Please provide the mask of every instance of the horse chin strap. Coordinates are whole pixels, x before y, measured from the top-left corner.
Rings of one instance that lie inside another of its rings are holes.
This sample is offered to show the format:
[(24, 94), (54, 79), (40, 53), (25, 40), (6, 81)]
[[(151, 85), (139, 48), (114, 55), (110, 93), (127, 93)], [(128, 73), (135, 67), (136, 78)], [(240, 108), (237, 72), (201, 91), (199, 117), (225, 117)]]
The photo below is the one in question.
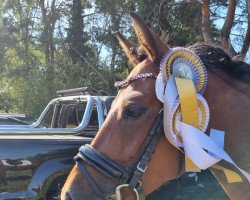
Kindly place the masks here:
[[(149, 162), (163, 133), (163, 110), (161, 110), (154, 124), (141, 147), (140, 148), (134, 158), (131, 165), (128, 167), (124, 167), (116, 163), (112, 160), (100, 152), (96, 149), (88, 145), (80, 146), (79, 152), (74, 159), (79, 169), (84, 176), (99, 199), (105, 200), (106, 199), (111, 199), (122, 200), (122, 190), (130, 188), (133, 192), (136, 200), (144, 200), (145, 198), (142, 187), (141, 179), (143, 175), (147, 168)], [(86, 168), (86, 164), (92, 167), (107, 177), (117, 182), (117, 186), (114, 194), (105, 194), (91, 175)]]

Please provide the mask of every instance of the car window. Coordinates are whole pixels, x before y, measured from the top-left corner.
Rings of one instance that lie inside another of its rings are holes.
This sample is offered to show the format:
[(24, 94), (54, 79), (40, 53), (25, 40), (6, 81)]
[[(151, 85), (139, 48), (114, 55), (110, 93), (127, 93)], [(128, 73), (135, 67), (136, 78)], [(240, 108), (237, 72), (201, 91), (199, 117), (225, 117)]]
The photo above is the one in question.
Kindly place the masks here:
[(74, 128), (79, 126), (82, 120), (86, 107), (86, 103), (84, 102), (85, 103), (75, 104), (77, 105), (73, 104), (67, 106), (67, 116), (65, 120), (66, 120), (66, 128)]
[(86, 128), (87, 129), (97, 129), (99, 128), (98, 117), (97, 107), (95, 106), (94, 106), (91, 114), (89, 122)]
[[(79, 126), (82, 121), (86, 108), (86, 106), (87, 102), (62, 102), (56, 104), (50, 109), (42, 123), (39, 127), (42, 128), (42, 127), (53, 128), (75, 128)], [(98, 130), (99, 128), (99, 124), (97, 107), (95, 104), (91, 112), (90, 119), (88, 124), (85, 128), (86, 131), (90, 130), (91, 131)], [(112, 101), (108, 102), (105, 102), (103, 106), (104, 118), (105, 119), (110, 108)]]
[(45, 128), (43, 127), (47, 128), (51, 128), (53, 127), (52, 124), (53, 114), (55, 109), (55, 105), (53, 105), (47, 113), (41, 124), (40, 123), (39, 128)]

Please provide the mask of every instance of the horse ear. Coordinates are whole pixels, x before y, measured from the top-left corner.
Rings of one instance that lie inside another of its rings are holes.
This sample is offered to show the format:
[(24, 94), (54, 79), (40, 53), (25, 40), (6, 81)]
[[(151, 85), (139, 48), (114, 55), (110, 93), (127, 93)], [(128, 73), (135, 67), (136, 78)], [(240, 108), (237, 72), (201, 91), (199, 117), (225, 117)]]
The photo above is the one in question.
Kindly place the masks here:
[(145, 23), (136, 13), (130, 12), (130, 14), (133, 24), (134, 29), (140, 43), (143, 47), (144, 49), (147, 53), (149, 58), (153, 61), (159, 61), (164, 53), (169, 49), (160, 39), (154, 32), (147, 27)]
[(134, 67), (138, 64), (139, 64), (139, 59), (138, 61), (136, 50), (138, 47), (137, 45), (129, 41), (119, 33), (116, 33), (117, 38), (121, 47), (122, 47), (130, 62)]

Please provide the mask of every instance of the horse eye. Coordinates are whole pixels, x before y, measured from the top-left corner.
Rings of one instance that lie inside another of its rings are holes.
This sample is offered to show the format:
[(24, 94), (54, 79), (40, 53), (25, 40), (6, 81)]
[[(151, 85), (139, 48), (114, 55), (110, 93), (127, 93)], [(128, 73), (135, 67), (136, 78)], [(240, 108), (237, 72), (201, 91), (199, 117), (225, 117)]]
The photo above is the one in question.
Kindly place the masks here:
[(128, 107), (125, 111), (125, 118), (137, 118), (141, 116), (145, 113), (146, 109), (141, 107), (135, 106), (132, 106)]

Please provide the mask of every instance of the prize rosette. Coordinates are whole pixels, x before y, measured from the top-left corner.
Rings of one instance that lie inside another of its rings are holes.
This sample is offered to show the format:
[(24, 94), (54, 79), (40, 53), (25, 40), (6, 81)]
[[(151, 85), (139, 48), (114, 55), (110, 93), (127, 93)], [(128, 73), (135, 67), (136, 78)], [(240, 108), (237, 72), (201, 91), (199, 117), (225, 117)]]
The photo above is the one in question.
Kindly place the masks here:
[(160, 72), (165, 80), (163, 81), (166, 82), (172, 74), (176, 77), (192, 80), (196, 88), (197, 92), (197, 93), (202, 94), (204, 93), (207, 83), (207, 72), (205, 67), (203, 63), (199, 57), (192, 51), (188, 49), (178, 47), (170, 50), (166, 52), (161, 61), (161, 67)]
[[(180, 132), (180, 123), (182, 120), (180, 103), (179, 99), (176, 99), (173, 106), (172, 115), (170, 121), (171, 126), (170, 127), (170, 131), (173, 139), (179, 147), (183, 147), (182, 140)], [(203, 132), (205, 132), (208, 126), (208, 125), (210, 114), (208, 105), (205, 99), (199, 94), (197, 94), (198, 111), (199, 119), (199, 125), (198, 129), (202, 131)]]
[(155, 88), (156, 96), (164, 104), (164, 132), (169, 142), (185, 154), (185, 167), (186, 171), (194, 171), (196, 172), (212, 167), (223, 170), (229, 183), (242, 182), (241, 177), (233, 171), (220, 166), (214, 165), (222, 159), (235, 166), (247, 179), (250, 183), (250, 174), (238, 167), (234, 161), (230, 157), (223, 149), (224, 141), (224, 132), (211, 128), (209, 136), (205, 134), (206, 128), (207, 130), (210, 115), (208, 105), (206, 101), (202, 96), (206, 88), (207, 82), (207, 71), (201, 59), (193, 51), (183, 48), (174, 48), (166, 52), (161, 61), (161, 68), (156, 80)]

